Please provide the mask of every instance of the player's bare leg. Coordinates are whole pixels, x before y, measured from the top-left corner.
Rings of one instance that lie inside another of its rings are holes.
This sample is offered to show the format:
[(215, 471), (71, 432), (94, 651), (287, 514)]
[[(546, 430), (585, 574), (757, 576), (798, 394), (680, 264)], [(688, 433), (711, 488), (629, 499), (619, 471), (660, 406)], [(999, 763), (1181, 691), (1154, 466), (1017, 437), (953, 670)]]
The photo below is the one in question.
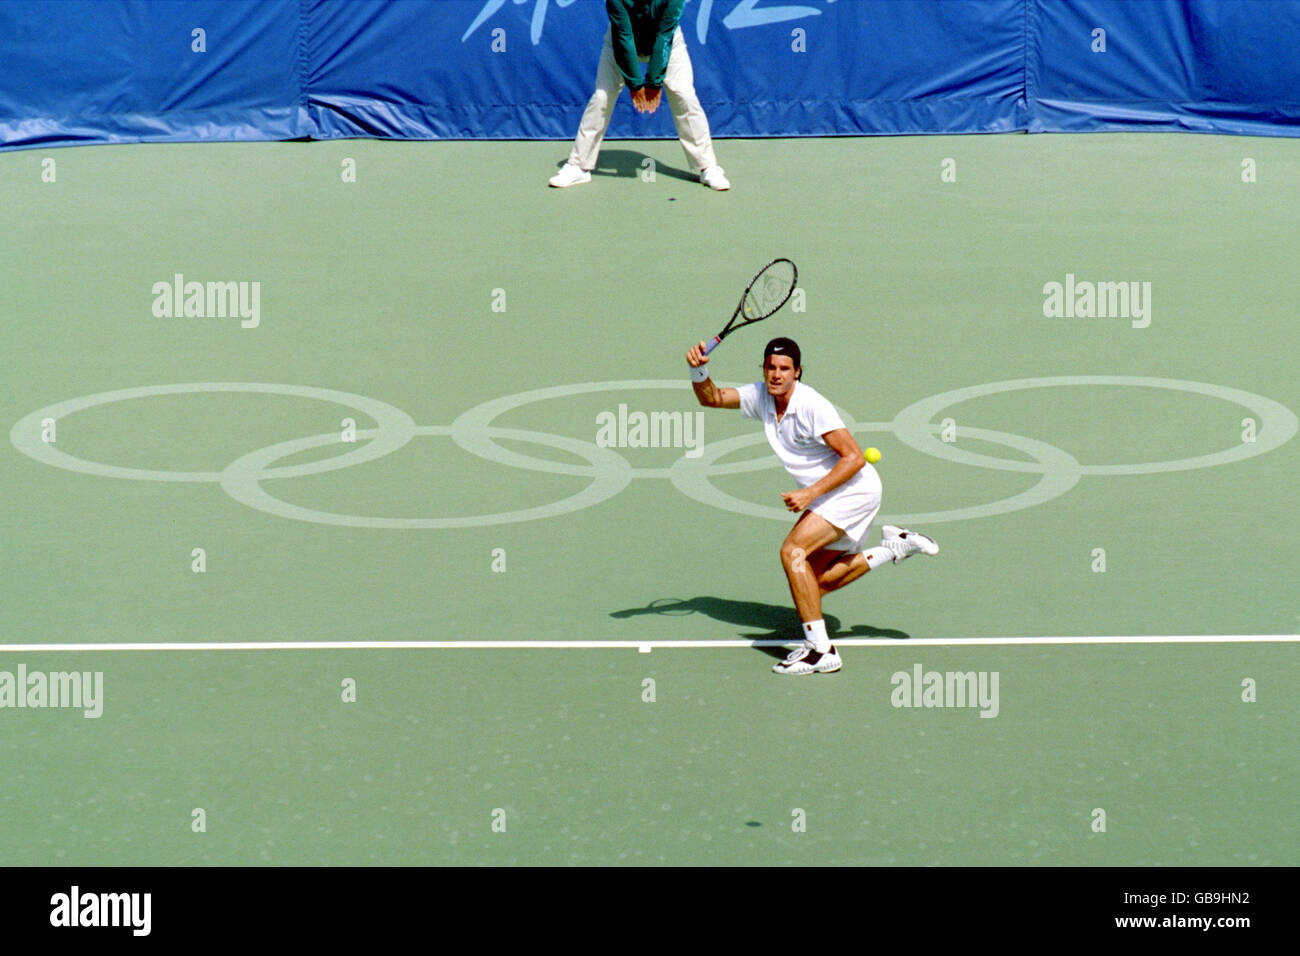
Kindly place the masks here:
[(865, 556), (860, 553), (848, 554), (842, 551), (823, 549), (810, 558), (822, 595), (842, 588), (867, 573), (870, 569)]
[(821, 589), (815, 565), (808, 560), (842, 535), (841, 531), (813, 512), (805, 511), (783, 542), (780, 554), (796, 609), (802, 623), (805, 644), (772, 669), (776, 672), (786, 674), (807, 674), (817, 672), (832, 672), (840, 668), (841, 662), (828, 638), (821, 612)]
[(929, 536), (886, 525), (883, 545), (863, 553), (850, 553), (824, 548), (807, 557), (817, 579), (821, 596), (846, 586), (876, 567), (886, 563), (898, 563), (912, 553), (936, 554), (939, 548)]
[(821, 591), (816, 570), (809, 558), (840, 537), (841, 531), (813, 512), (805, 511), (788, 534), (782, 545), (780, 554), (796, 609), (801, 621), (808, 622), (821, 619)]

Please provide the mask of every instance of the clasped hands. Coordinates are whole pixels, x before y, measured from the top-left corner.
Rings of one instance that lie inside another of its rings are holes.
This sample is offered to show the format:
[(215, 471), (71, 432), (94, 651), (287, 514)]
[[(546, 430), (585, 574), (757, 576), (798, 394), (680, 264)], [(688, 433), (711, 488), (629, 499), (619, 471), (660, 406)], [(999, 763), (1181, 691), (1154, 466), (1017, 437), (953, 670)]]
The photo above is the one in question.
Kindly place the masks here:
[(653, 88), (644, 86), (632, 92), (632, 103), (637, 112), (648, 114), (656, 112), (661, 100), (661, 88)]

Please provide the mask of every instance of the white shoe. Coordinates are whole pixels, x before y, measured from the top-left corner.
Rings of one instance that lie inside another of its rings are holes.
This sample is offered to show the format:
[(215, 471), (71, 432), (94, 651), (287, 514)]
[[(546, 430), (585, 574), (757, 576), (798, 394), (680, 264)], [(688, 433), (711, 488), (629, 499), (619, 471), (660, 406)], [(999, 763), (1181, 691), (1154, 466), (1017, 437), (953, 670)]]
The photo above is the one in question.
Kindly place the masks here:
[(925, 535), (890, 525), (882, 525), (882, 546), (893, 552), (893, 562), (897, 564), (912, 554), (917, 553), (932, 555), (939, 553), (939, 547), (934, 540)]
[(724, 171), (720, 166), (714, 165), (702, 171), (699, 175), (700, 181), (705, 185), (714, 190), (721, 191), (729, 190), (732, 186), (726, 177)]
[(786, 662), (791, 662), (799, 660), (809, 651), (815, 649), (811, 643), (805, 640), (801, 645), (788, 653), (785, 659)]
[(831, 673), (841, 669), (842, 662), (833, 645), (824, 653), (820, 653), (813, 649), (807, 642), (793, 652), (783, 661), (773, 666), (773, 672), (779, 674), (804, 675), (815, 673)]
[(591, 173), (571, 163), (566, 163), (556, 174), (549, 179), (549, 186), (559, 188), (566, 188), (576, 185), (590, 182), (592, 178)]

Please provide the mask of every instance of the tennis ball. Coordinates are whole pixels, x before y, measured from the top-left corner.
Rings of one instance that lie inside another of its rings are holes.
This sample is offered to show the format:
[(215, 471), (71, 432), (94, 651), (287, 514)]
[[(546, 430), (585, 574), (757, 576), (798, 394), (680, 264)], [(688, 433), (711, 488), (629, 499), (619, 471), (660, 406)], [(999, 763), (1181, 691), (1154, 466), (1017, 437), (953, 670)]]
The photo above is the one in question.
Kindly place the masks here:
[(867, 462), (874, 464), (878, 462), (881, 458), (881, 453), (876, 447), (870, 447), (865, 450), (864, 456)]

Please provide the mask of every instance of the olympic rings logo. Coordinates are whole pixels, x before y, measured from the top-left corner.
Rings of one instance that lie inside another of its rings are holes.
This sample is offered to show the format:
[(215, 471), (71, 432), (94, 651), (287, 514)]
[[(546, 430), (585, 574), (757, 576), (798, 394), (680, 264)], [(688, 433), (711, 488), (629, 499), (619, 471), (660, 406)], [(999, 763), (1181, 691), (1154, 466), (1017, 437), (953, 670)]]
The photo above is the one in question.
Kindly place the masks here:
[[(707, 444), (699, 458), (680, 457), (669, 467), (635, 467), (617, 450), (563, 435), (493, 425), (506, 412), (541, 401), (589, 393), (647, 390), (685, 390), (688, 384), (677, 380), (628, 380), (553, 386), (494, 399), (469, 409), (448, 425), (417, 425), (406, 412), (376, 399), (335, 390), (305, 386), (252, 383), (197, 383), (138, 387), (68, 399), (31, 413), (12, 426), (9, 439), (16, 449), (39, 462), (75, 472), (131, 480), (213, 483), (241, 504), (280, 517), (329, 525), (397, 529), (436, 529), (486, 526), (554, 517), (595, 506), (617, 495), (636, 479), (667, 479), (683, 494), (703, 504), (739, 514), (788, 522), (787, 510), (739, 499), (715, 487), (712, 478), (778, 467), (769, 450), (759, 459), (720, 463), (731, 452), (767, 441), (761, 431)], [(846, 427), (854, 433), (887, 432), (918, 452), (960, 464), (1040, 476), (1031, 489), (998, 501), (935, 512), (891, 515), (881, 520), (899, 524), (933, 524), (1002, 514), (1044, 503), (1067, 493), (1085, 476), (1135, 475), (1204, 468), (1238, 462), (1278, 448), (1294, 437), (1300, 425), (1293, 411), (1268, 398), (1223, 386), (1171, 379), (1125, 376), (1064, 376), (1013, 380), (970, 386), (922, 399), (899, 412), (892, 421), (860, 423), (840, 408)], [(1027, 455), (1031, 461), (982, 455), (935, 438), (941, 427), (931, 422), (946, 408), (971, 399), (1005, 392), (1063, 386), (1130, 386), (1189, 392), (1218, 398), (1245, 407), (1260, 418), (1255, 440), (1198, 456), (1167, 461), (1123, 464), (1082, 464), (1068, 452), (1039, 440), (991, 429), (962, 425), (960, 436), (1009, 448)], [(293, 465), (275, 464), (300, 453), (342, 442), (338, 431), (285, 441), (244, 454), (218, 472), (165, 471), (110, 465), (68, 455), (41, 438), (42, 421), (129, 399), (199, 393), (257, 393), (317, 399), (353, 408), (376, 420), (376, 428), (357, 430), (358, 446), (336, 456)], [(386, 517), (343, 514), (301, 507), (273, 496), (262, 485), (264, 481), (320, 474), (374, 461), (400, 450), (417, 437), (445, 437), (472, 454), (508, 467), (590, 479), (581, 491), (553, 503), (510, 511), (458, 517)], [(519, 453), (499, 444), (502, 439), (554, 448), (585, 460), (585, 464), (572, 464)]]

